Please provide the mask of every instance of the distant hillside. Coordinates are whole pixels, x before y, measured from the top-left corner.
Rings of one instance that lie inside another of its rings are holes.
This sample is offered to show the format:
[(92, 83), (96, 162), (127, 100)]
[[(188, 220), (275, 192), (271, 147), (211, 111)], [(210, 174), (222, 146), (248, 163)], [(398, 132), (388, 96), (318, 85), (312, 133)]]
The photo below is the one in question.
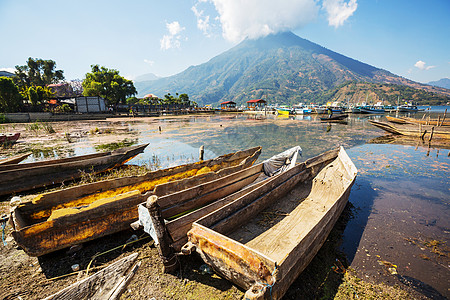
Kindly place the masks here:
[(450, 79), (448, 78), (443, 78), (437, 81), (432, 81), (428, 83), (430, 85), (443, 88), (450, 89)]
[(226, 100), (232, 100), (240, 104), (251, 99), (258, 98), (265, 98), (271, 103), (279, 103), (292, 104), (300, 102), (312, 102), (325, 101), (329, 92), (341, 85), (351, 81), (396, 84), (406, 85), (444, 94), (450, 95), (449, 90), (416, 83), (383, 70), (344, 56), (297, 36), (291, 32), (286, 32), (254, 40), (245, 40), (233, 48), (213, 58), (206, 63), (196, 66), (192, 66), (177, 75), (156, 80), (137, 83), (136, 87), (140, 96), (150, 93), (155, 94), (161, 97), (167, 93), (187, 93), (193, 101), (203, 104), (216, 104)]
[(7, 71), (0, 71), (0, 77), (10, 77), (14, 76), (14, 74)]
[(402, 85), (355, 82), (349, 82), (326, 92), (320, 97), (321, 102), (332, 101), (339, 101), (345, 103), (349, 102), (355, 104), (365, 102), (375, 104), (381, 100), (385, 104), (397, 105), (397, 103), (402, 104), (406, 101), (416, 104), (433, 105), (444, 105), (450, 101), (450, 97), (441, 94), (429, 92), (421, 89), (417, 89), (407, 86)]
[(155, 80), (160, 78), (162, 78), (152, 73), (148, 73), (136, 77), (133, 81), (135, 82), (139, 82), (150, 81)]

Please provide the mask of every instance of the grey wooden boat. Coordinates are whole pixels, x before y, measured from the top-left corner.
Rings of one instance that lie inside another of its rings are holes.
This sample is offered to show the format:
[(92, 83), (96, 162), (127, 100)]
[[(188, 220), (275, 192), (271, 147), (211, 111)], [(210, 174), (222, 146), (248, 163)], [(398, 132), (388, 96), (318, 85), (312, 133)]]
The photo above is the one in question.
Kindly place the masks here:
[[(330, 151), (301, 163), (280, 175), (268, 180), (262, 185), (198, 220), (193, 223), (188, 235), (189, 242), (183, 247), (182, 252), (188, 254), (195, 251), (220, 275), (246, 290), (245, 299), (281, 299), (291, 284), (306, 267), (322, 246), (345, 206), (357, 173), (356, 168), (343, 148)], [(266, 220), (268, 215), (273, 216), (272, 221)]]

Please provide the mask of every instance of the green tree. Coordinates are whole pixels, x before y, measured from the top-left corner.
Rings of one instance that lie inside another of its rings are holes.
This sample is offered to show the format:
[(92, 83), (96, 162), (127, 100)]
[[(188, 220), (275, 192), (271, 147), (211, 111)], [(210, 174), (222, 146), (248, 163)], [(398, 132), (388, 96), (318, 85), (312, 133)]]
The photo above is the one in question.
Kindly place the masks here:
[(189, 96), (186, 94), (184, 93), (179, 95), (179, 99), (181, 103), (182, 104), (186, 105), (190, 105), (190, 103)]
[(43, 100), (49, 100), (53, 95), (54, 97), (54, 93), (49, 87), (45, 87), (33, 85), (23, 90), (21, 94), (24, 98), (28, 99), (30, 103), (34, 106), (41, 104), (45, 101)]
[(102, 67), (98, 65), (91, 65), (91, 73), (87, 73), (82, 83), (84, 96), (98, 96), (108, 100), (110, 104), (116, 105), (120, 103), (125, 104), (127, 97), (135, 95), (137, 92), (132, 81), (125, 78), (119, 75), (119, 71)]
[(17, 112), (23, 104), (21, 96), (17, 87), (14, 83), (12, 79), (5, 77), (0, 77), (0, 112)]
[(51, 84), (60, 82), (64, 80), (63, 70), (56, 70), (56, 62), (52, 60), (34, 59), (29, 57), (26, 65), (22, 66), (16, 66), (15, 76), (12, 78), (21, 91), (28, 89), (31, 85), (39, 86), (45, 86)]

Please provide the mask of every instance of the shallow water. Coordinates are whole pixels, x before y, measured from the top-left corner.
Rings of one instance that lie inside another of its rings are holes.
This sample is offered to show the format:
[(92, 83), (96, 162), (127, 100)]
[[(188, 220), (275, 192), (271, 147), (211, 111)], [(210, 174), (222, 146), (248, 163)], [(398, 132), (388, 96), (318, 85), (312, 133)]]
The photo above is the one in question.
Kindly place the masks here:
[[(128, 163), (133, 164), (167, 167), (197, 161), (200, 146), (205, 146), (205, 159), (255, 146), (263, 146), (259, 162), (298, 144), (302, 147), (304, 160), (339, 146), (343, 146), (358, 169), (358, 176), (348, 200), (353, 204), (353, 217), (346, 226), (341, 249), (346, 253), (350, 264), (364, 279), (409, 285), (420, 293), (437, 298), (450, 296), (448, 288), (450, 278), (448, 245), (449, 241), (450, 159), (448, 149), (427, 148), (418, 145), (372, 144), (368, 143), (371, 139), (384, 135), (383, 131), (374, 127), (368, 123), (369, 118), (385, 121), (384, 115), (351, 115), (346, 124), (321, 122), (318, 116), (277, 117), (273, 115), (263, 116), (240, 114), (218, 114), (203, 116), (168, 117), (157, 119), (135, 119), (128, 124), (137, 143), (150, 143), (144, 152)], [(74, 144), (73, 154), (78, 155), (96, 152), (89, 138)], [(414, 117), (421, 118), (424, 112), (418, 112)]]

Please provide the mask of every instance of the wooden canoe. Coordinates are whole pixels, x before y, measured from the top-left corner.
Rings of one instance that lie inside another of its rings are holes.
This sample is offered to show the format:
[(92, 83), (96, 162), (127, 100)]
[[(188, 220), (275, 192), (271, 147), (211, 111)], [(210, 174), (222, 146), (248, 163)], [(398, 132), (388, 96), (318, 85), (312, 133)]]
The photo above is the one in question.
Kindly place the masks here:
[(0, 160), (0, 165), (5, 165), (16, 164), (22, 161), (28, 157), (32, 153), (27, 153), (23, 154), (20, 154), (16, 155)]
[(193, 223), (192, 228), (188, 233), (189, 242), (182, 249), (194, 250), (219, 274), (247, 291), (245, 295), (245, 299), (281, 299), (291, 284), (310, 262), (323, 244), (344, 208), (357, 173), (356, 168), (342, 147), (308, 160), (278, 176), (268, 180), (263, 185)]
[(387, 135), (383, 135), (372, 139), (366, 143), (373, 144), (391, 144), (404, 145), (418, 147), (427, 148), (432, 149), (430, 148), (443, 149), (450, 149), (450, 139), (435, 139), (431, 141), (424, 140), (408, 136), (390, 134)]
[(371, 124), (388, 132), (394, 134), (407, 136), (416, 137), (420, 138), (424, 140), (431, 140), (435, 138), (442, 139), (450, 139), (450, 128), (437, 126), (417, 124), (414, 125), (412, 124), (397, 125), (395, 126), (388, 123), (370, 120), (369, 121)]
[(26, 253), (32, 256), (38, 256), (130, 228), (130, 224), (138, 219), (138, 204), (144, 202), (149, 196), (154, 195), (161, 197), (183, 189), (216, 179), (251, 166), (258, 157), (261, 151), (261, 146), (221, 156), (213, 159), (179, 166), (150, 172), (140, 176), (132, 176), (86, 184), (39, 195), (28, 201), (17, 206), (11, 213), (10, 219), (13, 229), (12, 234), (18, 245), (22, 247)]
[(334, 115), (330, 117), (320, 117), (321, 121), (327, 121), (325, 122), (334, 121), (340, 121), (346, 119), (348, 116), (348, 114), (336, 114), (338, 115)]
[(450, 121), (445, 121), (445, 119), (439, 119), (441, 118), (435, 119), (418, 119), (407, 117), (398, 117), (386, 116), (386, 119), (390, 122), (400, 124), (420, 124), (424, 125), (443, 126), (450, 126)]
[(41, 161), (21, 164), (5, 165), (0, 165), (0, 196), (12, 194), (47, 186), (53, 185), (68, 180), (73, 180), (81, 177), (83, 173), (100, 173), (122, 165), (143, 151), (148, 144), (143, 144), (119, 149), (112, 151), (60, 159)]
[(261, 163), (244, 170), (236, 172), (224, 177), (161, 197), (150, 197), (147, 202), (139, 205), (139, 223), (144, 227), (144, 231), (150, 234), (158, 247), (166, 272), (171, 272), (178, 270), (175, 252), (180, 252), (182, 247), (187, 241), (187, 233), (191, 228), (193, 222), (264, 184), (268, 178), (279, 176), (288, 169), (294, 167), (299, 153), (301, 154), (301, 148), (296, 146)]

